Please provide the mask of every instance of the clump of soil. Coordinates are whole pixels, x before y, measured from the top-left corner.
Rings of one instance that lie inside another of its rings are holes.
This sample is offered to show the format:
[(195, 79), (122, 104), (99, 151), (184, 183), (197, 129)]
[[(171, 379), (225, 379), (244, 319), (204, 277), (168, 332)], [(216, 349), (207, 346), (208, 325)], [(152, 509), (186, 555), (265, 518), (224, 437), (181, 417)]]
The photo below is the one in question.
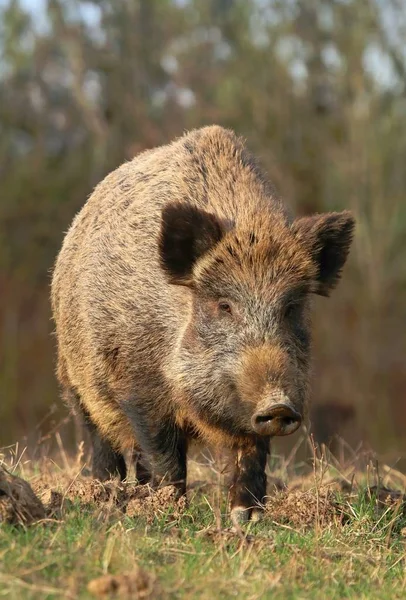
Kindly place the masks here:
[[(28, 524), (46, 518), (62, 518), (65, 511), (75, 502), (91, 510), (96, 509), (100, 518), (105, 515), (110, 516), (115, 513), (120, 519), (124, 513), (130, 517), (141, 517), (151, 524), (156, 517), (178, 520), (185, 510), (187, 503), (185, 497), (178, 497), (177, 489), (170, 485), (154, 490), (148, 485), (137, 485), (116, 480), (101, 482), (79, 474), (73, 477), (65, 471), (45, 471), (32, 479), (31, 485), (0, 466), (0, 522)], [(323, 526), (341, 521), (347, 520), (343, 504), (336, 501), (336, 492), (344, 494), (347, 501), (362, 489), (351, 479), (333, 478), (324, 486), (316, 490), (314, 484), (314, 475), (292, 482), (288, 489), (282, 480), (270, 477), (268, 489), (269, 494), (265, 508), (265, 516), (273, 522), (290, 525), (296, 528), (310, 527), (316, 524)], [(406, 494), (380, 485), (368, 488), (364, 493), (375, 502), (377, 510), (381, 511), (391, 507), (406, 514)]]
[(44, 468), (39, 475), (35, 475), (30, 479), (32, 488), (39, 497), (43, 492), (51, 490), (57, 491), (63, 494), (72, 482), (72, 477), (67, 473), (63, 471), (52, 471), (46, 468)]
[(65, 504), (65, 508), (70, 505), (70, 501), (64, 499), (63, 495), (59, 492), (51, 489), (45, 489), (40, 493), (38, 494), (41, 501), (45, 509), (48, 518), (54, 518), (58, 519), (62, 517), (62, 509)]
[(186, 499), (184, 496), (178, 497), (177, 489), (173, 485), (168, 485), (153, 492), (149, 486), (140, 486), (134, 488), (134, 492), (126, 507), (126, 514), (131, 517), (138, 516), (143, 516), (149, 523), (158, 515), (165, 515), (170, 511), (172, 519), (178, 519), (184, 511), (186, 507)]
[(73, 479), (65, 476), (51, 478), (45, 477), (36, 478), (32, 484), (34, 489), (39, 496), (46, 495), (51, 490), (62, 495), (65, 500), (71, 501), (78, 500), (85, 504), (97, 504), (106, 502), (116, 497), (117, 501), (122, 500), (126, 493), (125, 485), (114, 480), (103, 482), (90, 478), (84, 477), (77, 477)]
[(103, 482), (93, 479), (82, 478), (84, 479), (76, 479), (71, 483), (66, 491), (65, 496), (70, 501), (78, 500), (82, 503), (87, 504), (96, 504), (96, 505), (108, 502), (113, 502), (119, 504), (124, 503), (127, 495), (126, 486), (119, 483), (115, 480)]
[(179, 518), (186, 506), (186, 497), (178, 498), (176, 487), (169, 485), (154, 491), (149, 485), (136, 485), (112, 480), (104, 482), (85, 477), (78, 477), (73, 480), (63, 478), (53, 480), (38, 478), (33, 484), (34, 489), (44, 504), (48, 515), (56, 516), (60, 515), (62, 510), (67, 507), (73, 502), (78, 501), (84, 506), (95, 507), (102, 509), (117, 509), (124, 512), (130, 517), (139, 516), (145, 518), (151, 523), (156, 516), (168, 514), (169, 510), (173, 519)]
[(155, 580), (149, 573), (137, 566), (134, 570), (129, 573), (118, 575), (105, 575), (93, 580), (88, 583), (88, 590), (92, 595), (103, 598), (106, 597), (129, 598), (134, 599), (151, 597), (152, 593), (156, 597), (157, 592)]
[(79, 502), (83, 507), (98, 508), (102, 511), (114, 509), (131, 517), (139, 516), (147, 519), (150, 524), (156, 516), (164, 515), (177, 520), (186, 508), (186, 497), (178, 497), (177, 489), (170, 485), (154, 490), (148, 485), (135, 485), (114, 480), (102, 482), (89, 478), (80, 476), (73, 479), (64, 474), (47, 474), (33, 479), (32, 486), (22, 479), (11, 474), (5, 468), (0, 468), (0, 522), (29, 524), (44, 518), (61, 518), (65, 509), (70, 507), (73, 502)]
[(63, 510), (71, 506), (74, 501), (79, 502), (82, 506), (91, 508), (98, 507), (104, 509), (122, 509), (127, 503), (129, 497), (129, 491), (132, 486), (113, 480), (102, 482), (89, 478), (80, 476), (73, 479), (65, 476), (57, 478), (41, 477), (34, 480), (32, 485), (35, 491), (40, 498), (46, 509), (48, 516), (59, 518), (62, 514)]
[(299, 528), (312, 526), (318, 524), (325, 526), (336, 522), (340, 512), (338, 505), (335, 502), (333, 493), (329, 490), (320, 490), (317, 492), (310, 490), (305, 491), (282, 491), (268, 498), (266, 506), (266, 516), (277, 523), (288, 524)]
[(43, 504), (35, 494), (28, 482), (12, 474), (4, 468), (0, 466), (0, 522), (18, 525), (27, 525), (45, 518), (46, 514)]
[(197, 536), (206, 538), (217, 544), (217, 543), (224, 544), (227, 548), (232, 543), (238, 542), (241, 546), (245, 545), (246, 546), (265, 540), (269, 543), (269, 538), (264, 538), (258, 535), (247, 534), (240, 528), (239, 530), (234, 527), (219, 529), (215, 527), (209, 527), (201, 531), (197, 532)]

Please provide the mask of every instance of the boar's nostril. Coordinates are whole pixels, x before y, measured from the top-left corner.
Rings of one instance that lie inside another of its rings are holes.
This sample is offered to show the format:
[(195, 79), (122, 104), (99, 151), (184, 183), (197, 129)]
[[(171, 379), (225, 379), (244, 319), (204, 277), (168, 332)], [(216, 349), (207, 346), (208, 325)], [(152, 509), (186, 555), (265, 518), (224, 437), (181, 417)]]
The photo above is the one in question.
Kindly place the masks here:
[(265, 423), (272, 420), (274, 417), (271, 415), (258, 415), (253, 418), (255, 418), (255, 422), (259, 424), (260, 423)]
[(255, 414), (252, 418), (252, 425), (255, 431), (261, 435), (287, 435), (294, 432), (301, 425), (301, 417), (299, 413), (290, 406), (283, 404), (277, 404), (270, 407)]
[(255, 420), (256, 420), (256, 423), (266, 423), (271, 421), (275, 419), (276, 418), (281, 419), (279, 420), (283, 422), (283, 424), (288, 425), (295, 422), (295, 419), (292, 417), (282, 417), (274, 415), (258, 415)]

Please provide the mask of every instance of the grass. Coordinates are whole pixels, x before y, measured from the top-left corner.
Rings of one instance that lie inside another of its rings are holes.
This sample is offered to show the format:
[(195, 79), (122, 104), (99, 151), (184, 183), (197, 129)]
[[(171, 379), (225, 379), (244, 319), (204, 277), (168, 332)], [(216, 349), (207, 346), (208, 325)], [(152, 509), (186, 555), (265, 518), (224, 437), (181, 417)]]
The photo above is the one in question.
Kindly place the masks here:
[[(404, 598), (406, 594), (405, 560), (406, 556), (405, 517), (400, 503), (377, 510), (376, 501), (367, 495), (361, 485), (356, 493), (334, 492), (334, 502), (340, 505), (346, 516), (323, 525), (317, 514), (311, 526), (303, 528), (282, 519), (275, 520), (270, 510), (263, 522), (249, 525), (240, 531), (231, 530), (226, 511), (226, 495), (220, 486), (214, 483), (201, 489), (192, 490), (188, 508), (180, 514), (170, 504), (152, 512), (130, 517), (106, 504), (91, 505), (75, 498), (65, 503), (61, 515), (24, 528), (3, 524), (0, 528), (0, 597), (15, 599), (93, 598), (87, 588), (89, 581), (104, 574), (118, 575), (131, 571), (136, 564), (148, 572), (156, 583), (152, 598), (193, 599), (241, 598), (252, 600), (261, 598), (284, 599), (384, 599)], [(64, 470), (47, 460), (40, 468), (54, 471), (61, 478), (59, 490), (67, 489), (66, 463)], [(35, 482), (39, 470), (26, 463), (15, 466), (15, 470)], [(313, 485), (312, 492), (317, 496), (321, 488)]]

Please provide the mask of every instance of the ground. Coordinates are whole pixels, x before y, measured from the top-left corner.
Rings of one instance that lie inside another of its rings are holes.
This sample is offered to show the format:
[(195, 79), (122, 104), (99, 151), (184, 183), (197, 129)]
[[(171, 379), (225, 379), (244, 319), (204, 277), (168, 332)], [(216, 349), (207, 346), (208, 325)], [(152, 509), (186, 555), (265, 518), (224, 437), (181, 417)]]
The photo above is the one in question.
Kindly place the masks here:
[[(0, 596), (12, 599), (140, 598), (209, 599), (225, 598), (258, 599), (393, 599), (406, 597), (406, 522), (404, 495), (393, 491), (404, 489), (406, 477), (384, 466), (360, 472), (353, 466), (342, 468), (316, 457), (307, 475), (293, 475), (287, 480), (271, 478), (265, 518), (260, 523), (234, 528), (227, 517), (226, 476), (211, 463), (192, 462), (187, 504), (175, 501), (170, 487), (153, 494), (146, 486), (137, 486), (130, 478), (128, 483), (109, 482), (103, 486), (87, 476), (82, 456), (70, 460), (64, 453), (60, 460), (47, 458), (33, 461), (15, 454), (4, 457), (5, 470), (0, 473)], [(30, 515), (31, 491), (27, 491), (16, 475), (29, 482), (36, 498)], [(27, 505), (20, 504), (25, 493)]]

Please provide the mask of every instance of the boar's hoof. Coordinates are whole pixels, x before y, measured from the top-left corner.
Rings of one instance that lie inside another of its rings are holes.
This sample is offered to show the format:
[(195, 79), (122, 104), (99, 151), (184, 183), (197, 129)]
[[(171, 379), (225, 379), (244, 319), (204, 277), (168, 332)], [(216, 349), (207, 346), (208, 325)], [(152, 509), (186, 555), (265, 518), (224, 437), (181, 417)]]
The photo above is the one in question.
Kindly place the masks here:
[(250, 520), (253, 522), (257, 522), (261, 521), (264, 515), (264, 510), (261, 508), (254, 508), (252, 511)]
[(236, 525), (240, 525), (249, 522), (247, 521), (257, 522), (262, 519), (263, 515), (263, 509), (256, 507), (255, 508), (249, 507), (240, 506), (236, 506), (231, 509), (231, 519), (232, 523)]
[(252, 510), (252, 509), (244, 507), (238, 506), (231, 508), (231, 520), (233, 524), (237, 524), (237, 525), (245, 523), (249, 521)]

